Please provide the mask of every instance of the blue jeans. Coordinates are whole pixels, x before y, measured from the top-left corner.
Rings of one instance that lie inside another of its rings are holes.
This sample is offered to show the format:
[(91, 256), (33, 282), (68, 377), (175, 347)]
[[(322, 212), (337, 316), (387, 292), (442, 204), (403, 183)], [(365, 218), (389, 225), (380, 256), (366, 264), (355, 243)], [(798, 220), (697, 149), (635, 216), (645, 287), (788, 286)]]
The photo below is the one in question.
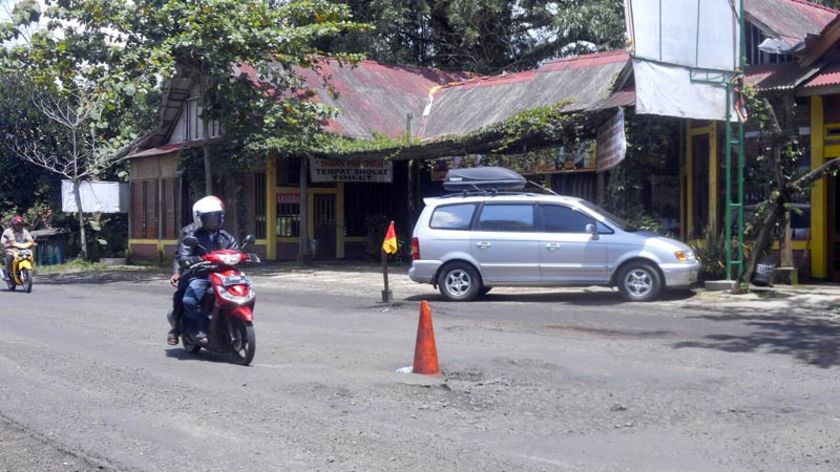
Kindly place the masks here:
[(207, 332), (209, 321), (207, 316), (201, 312), (201, 302), (208, 290), (211, 290), (211, 282), (205, 278), (197, 278), (190, 281), (183, 298), (183, 306), (184, 312), (191, 327), (199, 331)]

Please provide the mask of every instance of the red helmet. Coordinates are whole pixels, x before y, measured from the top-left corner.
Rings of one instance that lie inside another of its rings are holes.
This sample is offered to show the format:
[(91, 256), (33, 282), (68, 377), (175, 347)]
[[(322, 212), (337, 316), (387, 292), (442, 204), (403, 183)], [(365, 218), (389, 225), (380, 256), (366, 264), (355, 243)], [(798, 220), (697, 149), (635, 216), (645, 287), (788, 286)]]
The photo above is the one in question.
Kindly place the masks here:
[(24, 223), (24, 219), (22, 216), (18, 215), (17, 215), (12, 218), (12, 225), (23, 225)]

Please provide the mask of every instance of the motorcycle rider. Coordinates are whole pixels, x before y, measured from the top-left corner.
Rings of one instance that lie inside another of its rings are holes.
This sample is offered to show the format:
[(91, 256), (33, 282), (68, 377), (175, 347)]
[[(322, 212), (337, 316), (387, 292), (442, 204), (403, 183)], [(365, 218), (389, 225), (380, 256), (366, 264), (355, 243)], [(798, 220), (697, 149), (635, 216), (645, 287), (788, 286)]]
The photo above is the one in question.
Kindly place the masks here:
[(0, 244), (4, 250), (5, 254), (5, 264), (4, 279), (8, 282), (10, 278), (14, 256), (14, 252), (10, 250), (14, 243), (21, 243), (34, 242), (34, 240), (28, 231), (24, 227), (24, 221), (23, 217), (19, 215), (15, 215), (11, 222), (12, 226), (4, 231), (0, 237)]
[[(198, 228), (186, 235), (197, 238), (200, 246), (211, 252), (224, 249), (239, 250), (239, 246), (234, 237), (222, 229), (224, 221), (224, 206), (221, 200), (214, 196), (206, 196), (196, 202), (193, 206), (193, 215), (194, 223)], [(183, 311), (191, 323), (195, 341), (201, 344), (207, 344), (207, 338), (208, 320), (206, 315), (201, 312), (201, 302), (211, 285), (207, 274), (203, 274), (198, 270), (190, 273), (183, 299)], [(182, 268), (190, 268), (195, 264), (202, 261), (201, 252), (198, 246), (192, 247), (184, 244), (183, 239), (179, 245), (178, 260)]]
[[(167, 317), (171, 327), (167, 335), (167, 344), (174, 346), (178, 344), (180, 321), (183, 310), (183, 297), (188, 284), (185, 283), (188, 279), (181, 279), (182, 270), (179, 261), (177, 248), (173, 260), (172, 275), (169, 281), (172, 286), (175, 290), (173, 297), (173, 303), (172, 310)], [(180, 230), (179, 246), (185, 236), (197, 230), (200, 226), (192, 222)]]

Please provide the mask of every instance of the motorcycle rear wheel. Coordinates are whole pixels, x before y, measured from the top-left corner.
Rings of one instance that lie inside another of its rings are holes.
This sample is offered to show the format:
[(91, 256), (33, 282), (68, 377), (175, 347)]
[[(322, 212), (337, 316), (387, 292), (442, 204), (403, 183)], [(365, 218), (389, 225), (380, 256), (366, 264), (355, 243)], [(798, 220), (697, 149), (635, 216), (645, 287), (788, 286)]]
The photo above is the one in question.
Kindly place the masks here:
[(27, 269), (21, 269), (20, 274), (20, 278), (23, 287), (26, 293), (31, 293), (32, 289), (32, 281), (31, 272)]
[(181, 339), (182, 345), (184, 350), (190, 354), (194, 354), (200, 352), (201, 346), (190, 341), (187, 336), (182, 336)]
[(253, 325), (238, 318), (229, 319), (229, 329), (231, 341), (232, 356), (234, 363), (245, 366), (249, 365), (254, 358), (256, 345), (255, 338), (255, 331)]

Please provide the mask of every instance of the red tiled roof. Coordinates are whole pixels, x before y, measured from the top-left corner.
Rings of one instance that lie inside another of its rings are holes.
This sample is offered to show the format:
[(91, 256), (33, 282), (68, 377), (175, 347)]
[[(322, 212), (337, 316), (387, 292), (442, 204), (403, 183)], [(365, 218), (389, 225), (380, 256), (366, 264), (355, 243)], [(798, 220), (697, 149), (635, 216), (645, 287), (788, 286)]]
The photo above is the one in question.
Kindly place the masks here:
[(787, 62), (775, 64), (764, 64), (749, 67), (746, 71), (745, 77), (747, 84), (760, 91), (783, 90), (789, 90), (794, 88), (806, 79), (811, 70), (800, 66), (798, 62)]
[(804, 88), (811, 88), (840, 85), (840, 64), (834, 64), (821, 71), (808, 82), (804, 86)]

